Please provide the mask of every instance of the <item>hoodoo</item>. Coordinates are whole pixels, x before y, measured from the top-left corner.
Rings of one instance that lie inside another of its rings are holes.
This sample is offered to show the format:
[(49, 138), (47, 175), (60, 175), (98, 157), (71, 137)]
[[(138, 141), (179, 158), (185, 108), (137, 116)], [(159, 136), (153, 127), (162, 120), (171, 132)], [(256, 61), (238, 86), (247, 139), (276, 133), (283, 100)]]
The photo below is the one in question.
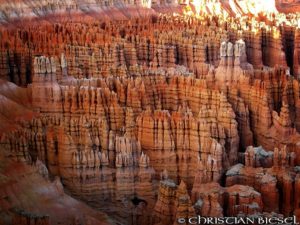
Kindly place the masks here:
[(291, 218), (300, 222), (300, 6), (299, 1), (217, 0), (170, 0), (112, 1), (84, 0), (0, 1), (0, 224), (26, 225), (77, 224), (167, 225), (188, 224), (191, 218), (243, 218), (286, 219)]

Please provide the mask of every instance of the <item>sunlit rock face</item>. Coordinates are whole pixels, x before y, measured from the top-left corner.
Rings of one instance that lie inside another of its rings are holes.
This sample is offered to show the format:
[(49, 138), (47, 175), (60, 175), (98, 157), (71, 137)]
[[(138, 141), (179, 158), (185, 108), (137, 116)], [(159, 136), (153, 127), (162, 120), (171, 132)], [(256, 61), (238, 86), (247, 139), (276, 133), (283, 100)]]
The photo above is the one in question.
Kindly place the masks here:
[[(278, 13), (278, 11), (287, 13), (299, 11), (300, 4), (299, 1), (287, 0), (266, 0), (262, 1), (256, 0), (193, 0), (189, 1), (183, 0), (126, 0), (119, 1), (111, 0), (105, 0), (101, 1), (97, 0), (84, 0), (80, 1), (74, 0), (66, 0), (56, 1), (52, 0), (36, 1), (32, 0), (24, 1), (16, 0), (8, 1), (2, 0), (0, 3), (0, 22), (3, 23), (16, 20), (20, 22), (20, 20), (25, 18), (34, 19), (43, 17), (63, 15), (73, 16), (76, 14), (93, 14), (93, 16), (110, 19), (113, 18), (126, 18), (134, 16), (143, 16), (151, 14), (155, 11), (166, 13), (178, 12), (176, 8), (181, 8), (190, 4), (194, 7), (195, 12), (199, 13), (219, 14), (228, 13), (232, 15), (241, 15), (248, 14), (257, 15), (260, 13)], [(110, 10), (109, 14), (106, 14), (107, 10)]]
[[(283, 3), (267, 2), (271, 7), (265, 11), (265, 3), (254, 1), (195, 1), (187, 3), (171, 1), (149, 2), (125, 2), (121, 6), (114, 2), (82, 2), (72, 1), (23, 3), (19, 2), (1, 3), (0, 54), (0, 133), (1, 153), (0, 180), (4, 185), (0, 192), (15, 201), (4, 200), (0, 205), (6, 224), (27, 224), (27, 220), (39, 224), (54, 224), (59, 196), (67, 196), (61, 199), (63, 207), (72, 207), (71, 214), (59, 214), (59, 220), (67, 224), (99, 224), (99, 217), (103, 224), (117, 223), (121, 224), (166, 225), (177, 224), (178, 217), (186, 219), (195, 215), (210, 216), (232, 216), (243, 215), (284, 216), (295, 215), (300, 219), (299, 197), (300, 189), (300, 83), (299, 14), (281, 14), (275, 6)], [(29, 196), (25, 204), (19, 204), (25, 196), (9, 191), (12, 186), (11, 180), (4, 177), (9, 177), (17, 182), (16, 186)], [(34, 190), (46, 188), (53, 202), (48, 204), (46, 200), (36, 201), (40, 193)], [(17, 170), (9, 174), (9, 167), (25, 168), (26, 176)]]

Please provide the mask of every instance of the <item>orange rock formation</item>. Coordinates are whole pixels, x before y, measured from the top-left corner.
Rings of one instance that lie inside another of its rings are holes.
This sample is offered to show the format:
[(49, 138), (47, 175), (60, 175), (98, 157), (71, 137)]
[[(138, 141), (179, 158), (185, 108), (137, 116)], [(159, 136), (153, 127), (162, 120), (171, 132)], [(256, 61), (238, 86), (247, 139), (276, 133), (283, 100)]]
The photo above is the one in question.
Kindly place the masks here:
[[(75, 224), (79, 221), (96, 224), (101, 220), (105, 224), (112, 222), (101, 213), (106, 212), (114, 221), (121, 224), (166, 225), (177, 224), (179, 218), (186, 219), (196, 215), (207, 216), (233, 216), (274, 215), (281, 216), (300, 215), (300, 119), (299, 48), (299, 29), (292, 23), (298, 15), (290, 16), (289, 24), (275, 25), (280, 20), (279, 16), (248, 19), (207, 15), (195, 16), (156, 13), (167, 9), (158, 7), (157, 11), (151, 9), (151, 16), (134, 17), (123, 20), (101, 20), (93, 14), (68, 18), (64, 15), (53, 17), (49, 16), (49, 20), (25, 22), (21, 29), (12, 25), (0, 28), (0, 103), (0, 131), (2, 160), (23, 168), (30, 174), (28, 181), (24, 177), (17, 181), (17, 186), (21, 189), (31, 181), (38, 185), (27, 189), (59, 186), (59, 190), (48, 190), (56, 202), (59, 195), (66, 197), (63, 207), (73, 207), (68, 215), (59, 215), (59, 219)], [(29, 205), (18, 204), (18, 194), (9, 192), (11, 184), (4, 179), (5, 187), (0, 189), (7, 196), (16, 198), (11, 204), (4, 199), (6, 220), (13, 224), (53, 224), (58, 202), (49, 204), (49, 215), (46, 207), (36, 211)], [(77, 10), (82, 6), (70, 0), (70, 6), (55, 4), (55, 10), (64, 9)], [(62, 193), (62, 187), (73, 197), (79, 199), (101, 212), (96, 212)], [(46, 17), (52, 4), (45, 6), (41, 4), (35, 12), (43, 11)], [(52, 183), (48, 180), (59, 176), (63, 186), (57, 180)], [(82, 210), (77, 219), (71, 216)], [(117, 12), (112, 9), (111, 13), (119, 18)], [(12, 212), (8, 210), (17, 206), (18, 210)], [(0, 166), (0, 182), (2, 182), (2, 171)], [(21, 6), (14, 11), (20, 13)], [(21, 13), (29, 13), (30, 8)], [(20, 176), (16, 173), (8, 176)], [(43, 199), (35, 204), (42, 204)]]

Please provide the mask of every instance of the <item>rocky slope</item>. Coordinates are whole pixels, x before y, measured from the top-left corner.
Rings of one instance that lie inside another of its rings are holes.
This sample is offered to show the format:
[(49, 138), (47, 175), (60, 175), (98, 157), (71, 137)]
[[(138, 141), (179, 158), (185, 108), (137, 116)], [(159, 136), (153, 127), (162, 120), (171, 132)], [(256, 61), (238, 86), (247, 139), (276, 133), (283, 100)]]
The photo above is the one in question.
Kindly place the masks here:
[[(22, 29), (11, 26), (0, 29), (0, 75), (2, 79), (11, 81), (27, 88), (21, 88), (4, 81), (0, 83), (1, 106), (1, 148), (12, 165), (23, 163), (45, 165), (51, 177), (60, 177), (65, 192), (98, 210), (106, 213), (119, 224), (177, 224), (177, 218), (186, 218), (199, 214), (203, 216), (272, 215), (283, 216), (299, 215), (300, 115), (300, 100), (298, 60), (298, 48), (299, 30), (295, 24), (296, 14), (287, 19), (286, 24), (275, 26), (285, 16), (280, 14), (252, 19), (217, 16), (190, 16), (182, 15), (162, 14), (124, 20), (100, 20), (94, 17), (75, 16), (73, 21), (61, 16), (54, 20), (25, 22)], [(60, 193), (54, 192), (54, 203), (49, 203), (49, 217), (45, 217), (46, 208), (36, 212), (27, 205), (19, 205), (22, 211), (37, 214), (43, 223), (56, 223), (50, 213), (56, 212), (56, 200)], [(75, 206), (69, 215), (61, 215), (62, 220), (73, 220), (76, 209), (84, 213), (82, 205), (67, 197), (64, 207)], [(32, 172), (32, 183), (42, 184), (50, 190), (59, 184), (35, 178), (36, 173)], [(86, 216), (92, 221), (105, 217), (87, 208)], [(20, 221), (26, 214), (19, 211), (13, 220)], [(7, 177), (19, 176), (17, 172)], [(35, 187), (27, 186), (29, 191)]]
[(1, 185), (1, 198), (0, 200), (1, 224), (45, 224), (113, 224), (105, 214), (96, 211), (88, 207), (83, 203), (76, 200), (70, 197), (64, 193), (63, 187), (58, 177), (51, 182), (48, 179), (48, 172), (46, 167), (41, 161), (37, 161), (34, 166), (28, 166), (23, 163), (10, 160), (1, 153), (0, 181)]
[[(0, 0), (0, 24), (8, 25), (13, 21), (17, 22), (16, 25), (22, 23), (23, 19), (36, 20), (44, 19), (48, 20), (61, 15), (67, 16), (73, 20), (75, 15), (101, 18), (102, 19), (127, 19), (133, 17), (140, 17), (147, 16), (158, 13), (167, 13), (180, 12), (180, 9), (185, 6), (187, 2), (182, 0), (162, 0), (158, 1), (154, 0), (124, 0), (120, 1), (112, 0), (107, 0), (103, 1), (97, 0), (63, 0), (59, 1), (51, 0), (38, 1), (30, 0), (10, 0), (12, 1)], [(235, 15), (236, 13), (245, 14), (257, 12), (264, 10), (269, 12), (278, 11), (285, 13), (295, 13), (299, 12), (300, 3), (296, 1), (291, 1), (271, 0), (263, 2), (254, 0), (249, 4), (246, 0), (234, 1), (225, 0), (221, 1), (209, 0), (200, 0), (198, 1), (191, 1), (193, 9), (197, 11), (199, 10), (211, 13), (220, 13), (220, 8), (230, 14)]]
[[(0, 193), (1, 197), (0, 202), (0, 216), (1, 214), (0, 224), (68, 224), (112, 224), (113, 222), (104, 214), (96, 211), (88, 207), (84, 204), (72, 198), (65, 194), (59, 177), (49, 179), (53, 176), (49, 175), (47, 167), (41, 161), (37, 159), (33, 162), (27, 164), (32, 155), (28, 152), (22, 152), (26, 155), (20, 155), (20, 160), (12, 160), (14, 153), (7, 150), (1, 141), (0, 152)], [(38, 113), (32, 111), (31, 93), (29, 89), (20, 88), (12, 83), (3, 80), (0, 82), (1, 110), (1, 127), (0, 134), (1, 140), (8, 133), (23, 129), (23, 126), (34, 118), (38, 116)], [(16, 144), (24, 146), (26, 141), (24, 140)]]

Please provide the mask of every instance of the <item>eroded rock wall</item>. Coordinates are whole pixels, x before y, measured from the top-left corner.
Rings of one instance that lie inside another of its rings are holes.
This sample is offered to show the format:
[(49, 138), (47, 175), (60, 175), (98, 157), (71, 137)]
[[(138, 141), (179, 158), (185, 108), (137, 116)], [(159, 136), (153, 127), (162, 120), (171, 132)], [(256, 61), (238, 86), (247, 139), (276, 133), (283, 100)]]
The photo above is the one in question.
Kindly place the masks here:
[[(265, 30), (254, 23), (247, 29), (237, 28), (245, 23), (231, 18), (228, 23), (220, 18), (205, 17), (201, 18), (163, 15), (149, 18), (142, 18), (123, 21), (98, 21), (90, 20), (81, 24), (65, 22), (58, 24), (42, 24), (37, 31), (35, 24), (25, 26), (23, 30), (2, 29), (1, 34), (5, 39), (1, 40), (1, 69), (3, 77), (24, 85), (30, 81), (27, 90), (30, 95), (30, 112), (36, 116), (24, 120), (11, 130), (1, 133), (1, 143), (8, 158), (33, 164), (40, 160), (47, 166), (50, 176), (59, 176), (68, 193), (96, 208), (106, 212), (121, 224), (175, 224), (178, 217), (186, 218), (198, 214), (207, 216), (268, 215), (273, 212), (282, 215), (299, 214), (298, 188), (300, 155), (299, 151), (299, 81), (289, 73), (286, 54), (283, 48), (285, 39), (275, 26)], [(259, 32), (253, 31), (252, 27), (258, 28)]]

